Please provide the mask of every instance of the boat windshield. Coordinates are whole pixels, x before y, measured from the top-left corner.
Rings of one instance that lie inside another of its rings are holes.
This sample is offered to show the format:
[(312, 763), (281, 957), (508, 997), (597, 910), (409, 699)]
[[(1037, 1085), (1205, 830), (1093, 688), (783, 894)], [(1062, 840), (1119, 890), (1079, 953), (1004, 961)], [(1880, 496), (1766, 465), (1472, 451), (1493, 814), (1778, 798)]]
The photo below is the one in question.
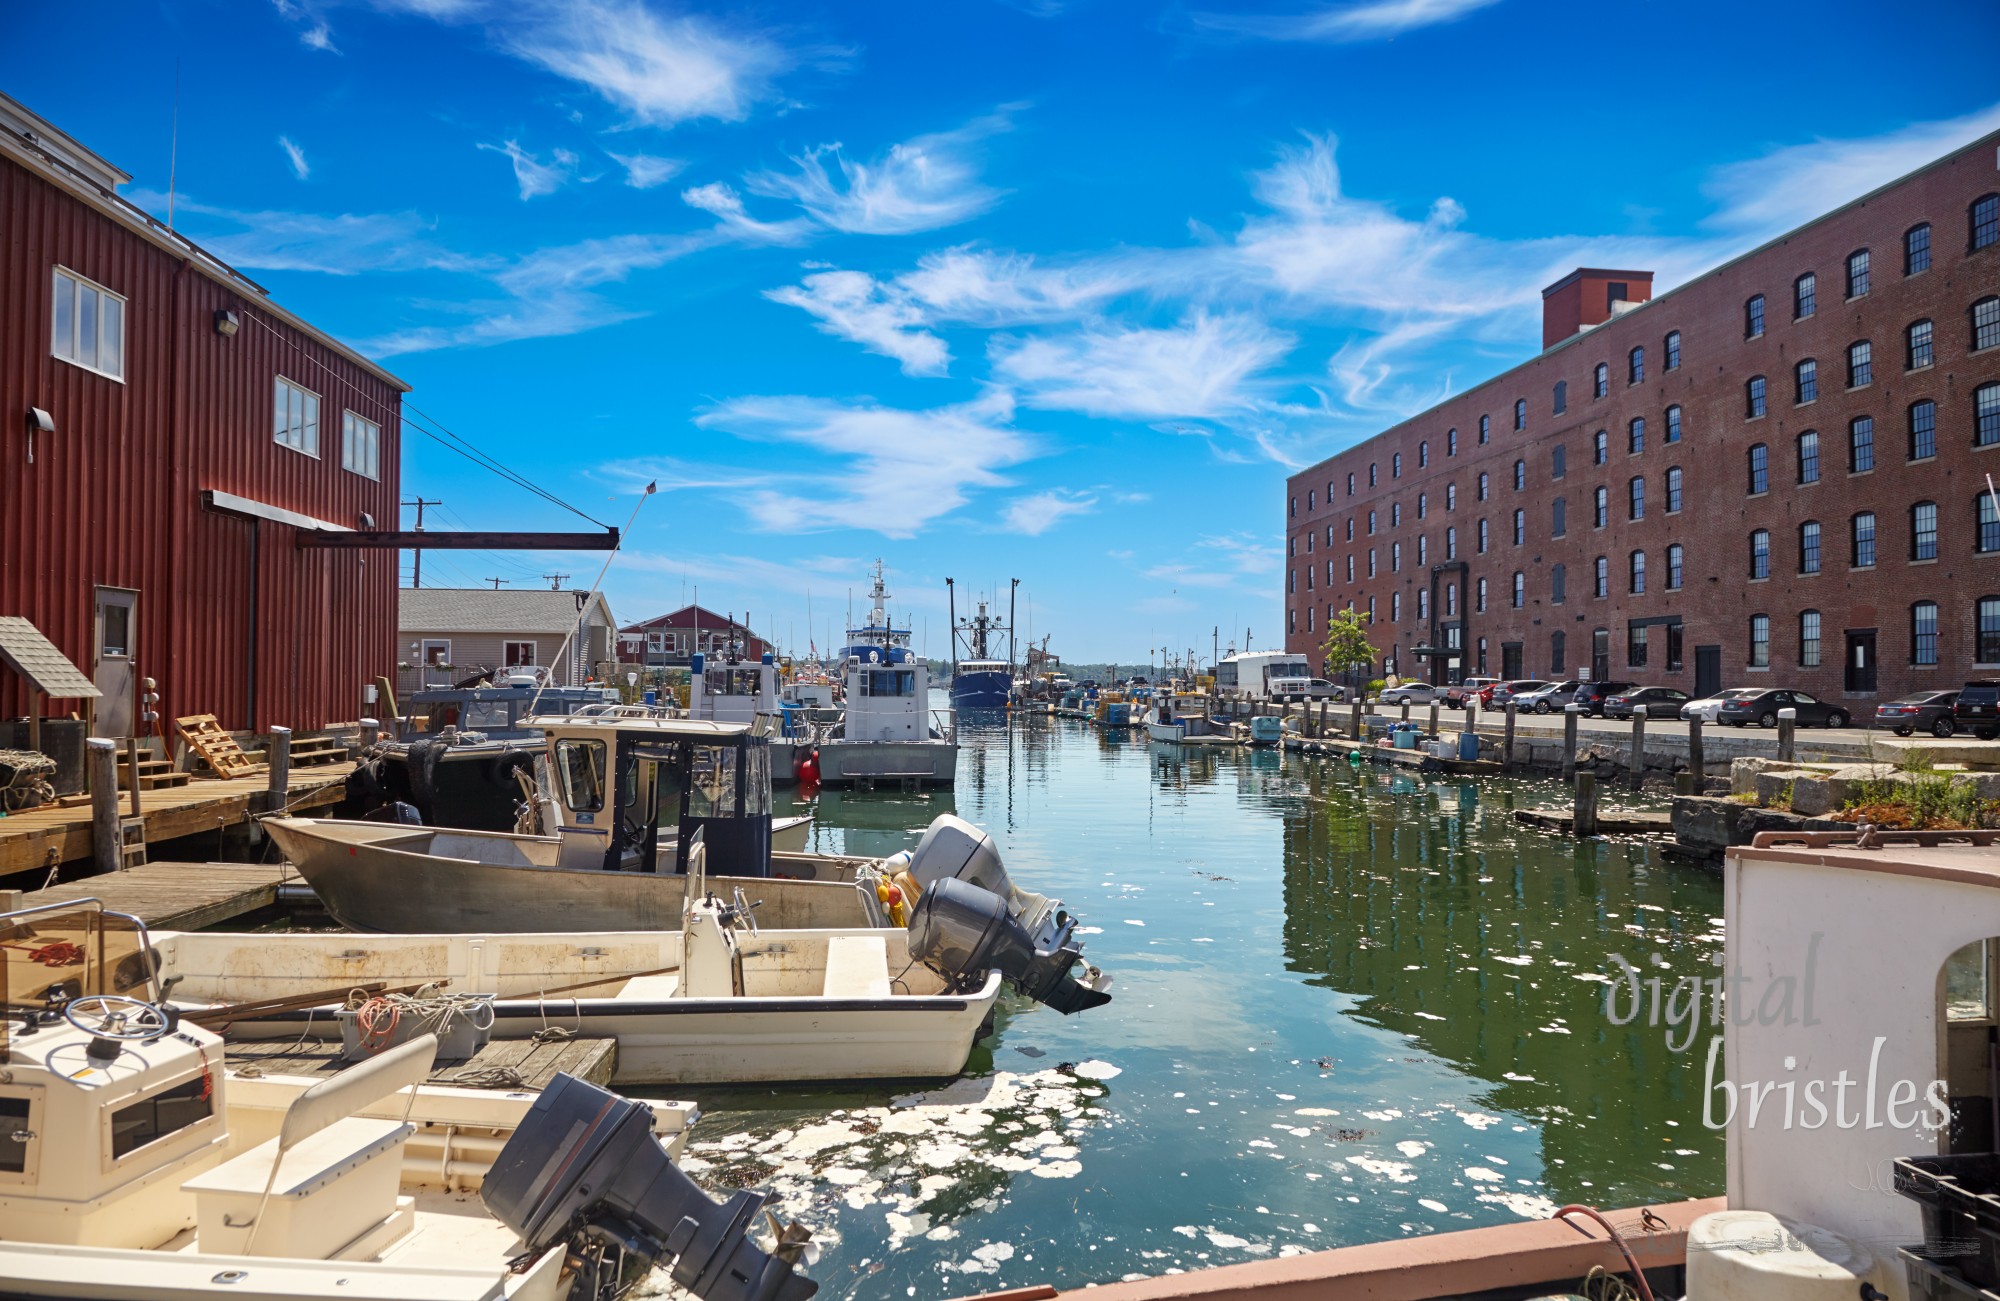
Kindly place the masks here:
[[(102, 911), (94, 899), (0, 917), (0, 999), (11, 1009), (42, 1008), (52, 996), (63, 998), (109, 993), (150, 1000), (153, 994), (144, 928), (133, 918)], [(0, 1036), (4, 1036), (5, 1017), (0, 1015)]]
[(693, 748), (693, 764), (687, 812), (692, 818), (730, 818), (768, 816), (770, 812), (770, 776), (768, 747), (761, 745), (743, 747), (697, 746)]
[(761, 692), (761, 671), (755, 667), (736, 669), (708, 669), (703, 674), (704, 691), (713, 695), (753, 697)]
[(595, 812), (603, 808), (606, 766), (606, 747), (602, 741), (563, 739), (556, 742), (554, 749), (554, 764), (562, 789), (564, 803), (574, 812)]
[(871, 669), (862, 672), (862, 695), (872, 697), (912, 697), (916, 694), (914, 670), (880, 669)]

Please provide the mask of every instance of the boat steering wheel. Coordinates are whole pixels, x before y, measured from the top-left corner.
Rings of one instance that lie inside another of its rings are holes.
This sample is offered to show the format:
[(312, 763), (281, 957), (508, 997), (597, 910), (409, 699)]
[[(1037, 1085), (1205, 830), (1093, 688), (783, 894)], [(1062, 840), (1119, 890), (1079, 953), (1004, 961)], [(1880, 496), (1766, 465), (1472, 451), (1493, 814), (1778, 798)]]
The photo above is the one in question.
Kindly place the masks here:
[(173, 1031), (176, 1018), (157, 1005), (129, 996), (100, 994), (71, 999), (63, 1009), (63, 1017), (72, 1026), (99, 1039), (120, 1042), (142, 1043), (157, 1040)]

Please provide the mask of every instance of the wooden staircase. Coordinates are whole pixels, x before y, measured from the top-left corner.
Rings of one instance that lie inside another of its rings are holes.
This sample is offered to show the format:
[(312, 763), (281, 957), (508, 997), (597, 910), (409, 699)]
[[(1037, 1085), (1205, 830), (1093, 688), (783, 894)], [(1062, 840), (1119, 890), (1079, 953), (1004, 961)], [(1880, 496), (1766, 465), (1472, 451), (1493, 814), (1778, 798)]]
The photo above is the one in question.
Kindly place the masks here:
[[(191, 774), (175, 771), (171, 761), (151, 757), (142, 750), (138, 763), (138, 788), (143, 791), (184, 786), (191, 780)], [(122, 751), (118, 757), (117, 774), (118, 787), (122, 790), (132, 790), (133, 780), (132, 769)]]
[(338, 737), (328, 735), (302, 739), (294, 737), (290, 751), (290, 760), (293, 767), (342, 762), (350, 756), (347, 743)]

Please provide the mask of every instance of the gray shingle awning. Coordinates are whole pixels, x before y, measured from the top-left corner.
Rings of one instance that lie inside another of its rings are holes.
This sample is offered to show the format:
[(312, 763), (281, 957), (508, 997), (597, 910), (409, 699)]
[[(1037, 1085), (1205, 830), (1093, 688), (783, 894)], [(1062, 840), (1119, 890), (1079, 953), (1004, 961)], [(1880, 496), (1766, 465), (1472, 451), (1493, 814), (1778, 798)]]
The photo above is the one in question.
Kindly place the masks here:
[(36, 690), (49, 697), (57, 699), (97, 698), (102, 694), (86, 674), (79, 669), (24, 616), (0, 616), (0, 659), (25, 679)]

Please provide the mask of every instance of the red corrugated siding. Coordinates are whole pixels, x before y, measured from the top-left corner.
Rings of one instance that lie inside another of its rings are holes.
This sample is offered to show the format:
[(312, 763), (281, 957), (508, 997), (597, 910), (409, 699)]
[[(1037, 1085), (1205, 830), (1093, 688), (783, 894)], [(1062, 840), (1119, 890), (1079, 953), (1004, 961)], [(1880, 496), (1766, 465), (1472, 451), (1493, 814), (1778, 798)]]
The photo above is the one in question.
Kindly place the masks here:
[[(137, 665), (159, 682), (166, 717), (214, 712), (226, 727), (318, 727), (356, 717), (363, 685), (395, 666), (396, 555), (295, 550), (293, 529), (203, 511), (199, 494), (212, 488), (352, 527), (365, 510), (382, 527), (395, 527), (399, 486), (399, 395), (392, 385), (259, 309), (257, 305), (9, 159), (0, 159), (0, 582), (0, 612), (26, 614), (87, 673), (93, 665), (93, 589), (101, 584), (141, 591)], [(50, 355), (52, 271), (58, 263), (126, 297), (126, 379), (122, 385)], [(279, 445), (272, 439), (272, 384), (280, 373), (321, 396), (320, 456), (316, 460)], [(340, 413), (349, 407), (381, 424), (381, 480), (372, 481), (340, 468)], [(50, 411), (57, 432), (36, 438), (34, 464), (27, 463), (23, 419), (29, 406)], [(19, 715), (26, 690), (14, 675), (0, 671), (0, 714)], [(245, 322), (232, 339), (213, 331), (214, 312), (235, 309)], [(251, 625), (251, 531), (260, 528), (255, 629)], [(256, 698), (253, 716), (248, 669), (256, 646)]]

